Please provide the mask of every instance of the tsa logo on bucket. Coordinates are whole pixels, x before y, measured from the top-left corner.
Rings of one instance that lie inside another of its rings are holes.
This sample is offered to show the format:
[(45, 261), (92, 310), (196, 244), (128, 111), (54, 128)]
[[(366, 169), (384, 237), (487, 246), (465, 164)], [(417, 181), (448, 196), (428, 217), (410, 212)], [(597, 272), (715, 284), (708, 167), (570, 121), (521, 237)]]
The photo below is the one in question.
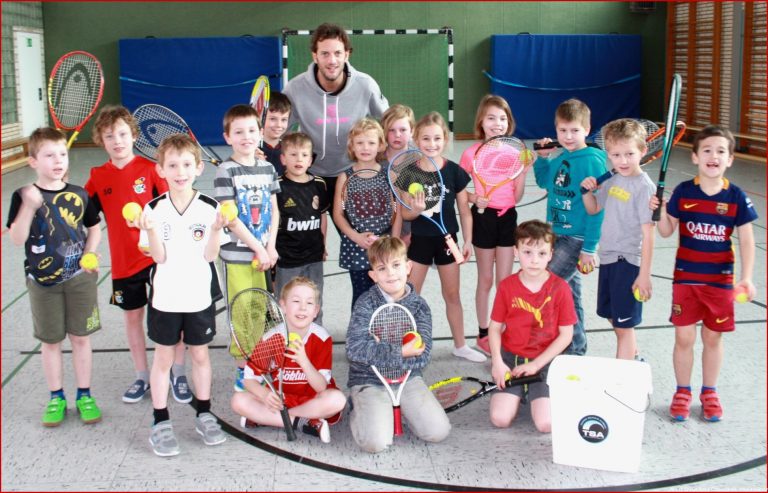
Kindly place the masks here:
[(587, 415), (580, 420), (578, 426), (578, 430), (581, 437), (586, 441), (592, 443), (599, 443), (605, 440), (608, 436), (609, 428), (605, 420), (599, 416), (593, 415)]

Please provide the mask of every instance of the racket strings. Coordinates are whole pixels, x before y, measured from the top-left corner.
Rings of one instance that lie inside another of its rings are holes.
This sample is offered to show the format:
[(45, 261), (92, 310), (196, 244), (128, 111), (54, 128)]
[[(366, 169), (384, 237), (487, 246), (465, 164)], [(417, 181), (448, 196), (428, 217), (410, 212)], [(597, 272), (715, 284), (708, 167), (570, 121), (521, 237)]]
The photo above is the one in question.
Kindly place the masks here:
[(343, 202), (343, 207), (350, 223), (358, 232), (369, 231), (378, 235), (388, 230), (395, 212), (392, 195), (384, 174), (376, 171), (371, 170), (370, 172), (356, 172), (349, 176), (345, 188), (345, 198)]
[(263, 335), (284, 324), (282, 313), (276, 303), (267, 297), (269, 295), (253, 290), (248, 290), (238, 294), (232, 302), (229, 309), (230, 322), (235, 342), (245, 357), (251, 354), (259, 343)]
[(100, 65), (94, 58), (83, 54), (75, 54), (62, 61), (53, 75), (50, 90), (52, 110), (62, 127), (69, 129), (75, 128), (90, 115), (100, 98), (103, 77)]
[(258, 342), (251, 353), (249, 360), (249, 365), (259, 373), (268, 373), (282, 367), (285, 358), (286, 344), (286, 338), (282, 331), (275, 331), (266, 334), (264, 338)]
[(512, 145), (511, 143), (499, 141), (489, 141), (481, 146), (476, 153), (474, 163), (474, 169), (476, 174), (489, 184), (497, 184), (503, 181), (516, 177), (525, 167), (525, 163), (521, 156), (525, 149)]
[(134, 113), (139, 129), (139, 134), (135, 142), (135, 146), (141, 151), (147, 155), (156, 159), (158, 147), (166, 137), (177, 134), (187, 134), (187, 128), (185, 123), (174, 113), (163, 107), (152, 105), (145, 105), (138, 108)]
[[(406, 332), (416, 330), (413, 320), (403, 308), (394, 306), (396, 307), (386, 307), (374, 316), (370, 324), (369, 331), (376, 339), (380, 343), (390, 344), (395, 346), (399, 349), (402, 345), (402, 339)], [(383, 368), (378, 368), (383, 377), (389, 380), (397, 380), (404, 374), (404, 370), (402, 366), (402, 359), (398, 358), (397, 362), (392, 362), (392, 366), (387, 366)]]
[[(459, 401), (459, 396), (462, 395), (462, 391), (465, 386), (460, 382), (456, 382), (439, 387), (433, 390), (433, 394), (440, 403), (443, 408), (445, 408)], [(464, 393), (468, 396), (470, 392), (466, 391)]]
[[(407, 150), (395, 157), (390, 165), (389, 170), (391, 183), (402, 193), (409, 193), (410, 184), (417, 183), (422, 185), (425, 196), (426, 211), (431, 211), (440, 203), (444, 194), (444, 188), (439, 174), (439, 170), (432, 161), (417, 150)], [(426, 161), (428, 169), (424, 169)]]

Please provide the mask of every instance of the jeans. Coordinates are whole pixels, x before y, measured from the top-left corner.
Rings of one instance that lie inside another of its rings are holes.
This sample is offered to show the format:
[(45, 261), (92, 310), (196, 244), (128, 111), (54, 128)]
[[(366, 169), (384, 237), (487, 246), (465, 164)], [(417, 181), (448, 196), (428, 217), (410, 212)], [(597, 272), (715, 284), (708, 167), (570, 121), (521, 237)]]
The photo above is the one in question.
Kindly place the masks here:
[(550, 271), (567, 282), (571, 289), (578, 322), (574, 324), (572, 341), (564, 354), (584, 355), (587, 350), (587, 342), (584, 324), (584, 313), (581, 301), (581, 275), (577, 270), (577, 264), (584, 240), (562, 235), (557, 237), (552, 259), (548, 266)]

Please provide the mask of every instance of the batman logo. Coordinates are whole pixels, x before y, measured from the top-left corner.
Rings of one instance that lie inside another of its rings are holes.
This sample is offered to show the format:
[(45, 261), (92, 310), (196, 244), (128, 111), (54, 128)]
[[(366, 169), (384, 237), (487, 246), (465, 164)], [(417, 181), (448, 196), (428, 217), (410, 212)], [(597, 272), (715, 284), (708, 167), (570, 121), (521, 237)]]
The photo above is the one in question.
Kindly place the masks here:
[(85, 204), (81, 197), (75, 193), (69, 192), (62, 192), (54, 195), (52, 202), (64, 222), (73, 229), (77, 229), (79, 224), (83, 217), (85, 209)]
[(41, 271), (46, 269), (51, 265), (53, 261), (53, 257), (49, 256), (41, 260), (38, 264), (38, 270), (42, 270)]

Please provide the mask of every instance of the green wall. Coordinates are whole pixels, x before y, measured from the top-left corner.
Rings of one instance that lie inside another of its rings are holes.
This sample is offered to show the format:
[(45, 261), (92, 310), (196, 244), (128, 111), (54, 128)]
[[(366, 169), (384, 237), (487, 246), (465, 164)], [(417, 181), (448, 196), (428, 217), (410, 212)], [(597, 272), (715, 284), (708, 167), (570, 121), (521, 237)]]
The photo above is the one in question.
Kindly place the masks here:
[[(450, 25), (454, 30), (455, 56), (455, 133), (470, 133), (477, 103), (491, 86), (481, 70), (490, 69), (490, 35), (529, 32), (533, 34), (603, 34), (612, 32), (643, 35), (643, 72), (642, 117), (663, 120), (664, 82), (665, 11), (664, 3), (656, 2), (657, 10), (649, 14), (631, 13), (626, 2), (467, 2), (258, 2), (254, 3), (240, 2), (43, 2), (46, 64), (48, 72), (61, 54), (77, 49), (91, 52), (103, 62), (106, 78), (104, 103), (120, 102), (117, 43), (118, 39), (150, 36), (173, 37), (238, 36), (245, 34), (261, 36), (279, 36), (281, 28), (311, 29), (323, 22), (335, 22), (347, 28), (436, 28)], [(90, 136), (82, 135), (80, 142), (88, 141)], [(190, 53), (190, 63), (194, 63), (194, 55)], [(350, 59), (354, 65), (355, 53)]]

